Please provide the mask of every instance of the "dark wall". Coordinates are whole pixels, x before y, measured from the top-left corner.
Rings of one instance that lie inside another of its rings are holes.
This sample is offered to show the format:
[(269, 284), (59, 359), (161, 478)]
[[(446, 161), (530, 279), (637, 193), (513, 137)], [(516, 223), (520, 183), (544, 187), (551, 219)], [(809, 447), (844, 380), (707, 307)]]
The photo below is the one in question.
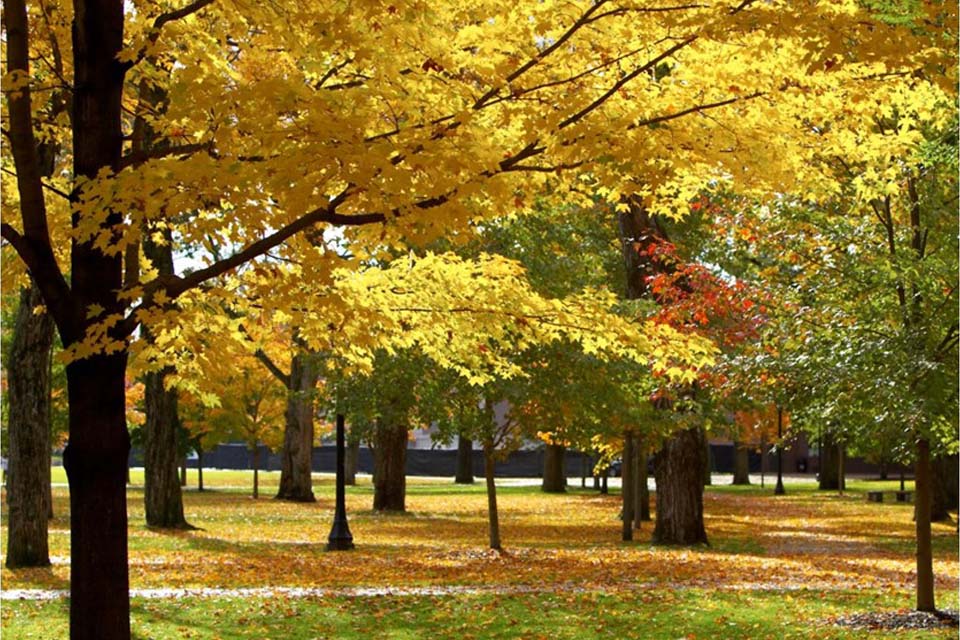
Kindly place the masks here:
[[(406, 471), (407, 475), (430, 476), (455, 476), (457, 450), (448, 450), (407, 449)], [(204, 468), (239, 469), (252, 469), (252, 454), (246, 446), (241, 444), (221, 444), (211, 451), (203, 453)], [(541, 477), (543, 458), (543, 450), (513, 452), (507, 459), (496, 464), (495, 469), (497, 475), (503, 477)], [(313, 448), (312, 467), (315, 472), (335, 472), (336, 447), (332, 446), (322, 446)], [(271, 452), (266, 446), (260, 446), (260, 470), (280, 471), (281, 463), (279, 454)], [(358, 471), (362, 473), (371, 473), (373, 469), (373, 455), (369, 448), (361, 447), (359, 452)], [(483, 476), (483, 452), (476, 449), (473, 453), (473, 467), (475, 476)], [(143, 466), (142, 451), (132, 449), (130, 459), (131, 466)], [(197, 468), (197, 458), (190, 458), (187, 463), (188, 468)], [(568, 454), (568, 471), (572, 459)]]

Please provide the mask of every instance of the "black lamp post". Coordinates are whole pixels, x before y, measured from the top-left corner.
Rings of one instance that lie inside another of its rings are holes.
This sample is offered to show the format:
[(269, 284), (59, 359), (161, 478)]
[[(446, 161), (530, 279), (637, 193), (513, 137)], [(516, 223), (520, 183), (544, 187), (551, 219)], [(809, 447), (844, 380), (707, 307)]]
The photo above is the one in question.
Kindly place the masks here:
[(344, 467), (345, 449), (344, 417), (341, 413), (336, 415), (336, 443), (337, 447), (336, 468), (336, 502), (334, 522), (328, 538), (327, 551), (339, 551), (350, 550), (354, 548), (353, 539), (348, 526), (345, 505), (345, 471)]
[(785, 491), (783, 483), (782, 470), (782, 454), (783, 450), (782, 433), (782, 408), (778, 404), (777, 409), (778, 431), (778, 440), (777, 451), (778, 455), (777, 460), (777, 481), (774, 493), (777, 495), (784, 495)]

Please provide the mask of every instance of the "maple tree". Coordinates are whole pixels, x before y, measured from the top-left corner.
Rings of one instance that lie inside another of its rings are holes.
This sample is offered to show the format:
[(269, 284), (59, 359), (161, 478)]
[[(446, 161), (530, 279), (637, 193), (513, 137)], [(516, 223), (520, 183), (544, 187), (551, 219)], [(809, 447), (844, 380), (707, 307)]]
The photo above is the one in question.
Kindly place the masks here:
[[(783, 297), (786, 314), (793, 317), (792, 335), (783, 346), (790, 367), (808, 393), (801, 394), (800, 412), (831, 426), (841, 442), (887, 439), (892, 424), (900, 431), (899, 447), (916, 460), (917, 494), (917, 609), (931, 610), (935, 607), (929, 545), (931, 452), (956, 450), (956, 360), (957, 338), (956, 293), (957, 253), (954, 240), (956, 221), (956, 87), (943, 81), (956, 76), (956, 61), (941, 68), (942, 76), (917, 75), (889, 83), (872, 103), (850, 105), (842, 114), (831, 114), (829, 128), (816, 126), (816, 136), (825, 140), (814, 156), (826, 175), (835, 178), (837, 188), (820, 202), (791, 196), (771, 210), (760, 205), (735, 214), (737, 227), (752, 230), (733, 242), (756, 257), (762, 278)], [(957, 34), (948, 31), (940, 35), (953, 42)], [(829, 116), (811, 116), (814, 124)]]

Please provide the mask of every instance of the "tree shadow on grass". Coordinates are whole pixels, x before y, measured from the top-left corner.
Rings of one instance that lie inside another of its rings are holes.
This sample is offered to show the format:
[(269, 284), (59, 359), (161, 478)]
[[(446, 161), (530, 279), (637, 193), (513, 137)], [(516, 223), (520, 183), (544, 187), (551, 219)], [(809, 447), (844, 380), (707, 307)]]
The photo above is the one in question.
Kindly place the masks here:
[(34, 567), (32, 568), (22, 568), (8, 569), (11, 575), (15, 577), (16, 588), (69, 589), (69, 579), (59, 576), (54, 572), (53, 567)]

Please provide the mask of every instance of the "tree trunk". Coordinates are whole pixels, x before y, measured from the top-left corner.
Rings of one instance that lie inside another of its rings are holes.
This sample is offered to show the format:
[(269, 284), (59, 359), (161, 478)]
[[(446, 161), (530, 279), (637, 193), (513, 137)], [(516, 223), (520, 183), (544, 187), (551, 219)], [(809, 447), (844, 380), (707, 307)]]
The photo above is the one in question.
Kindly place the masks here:
[(636, 449), (637, 459), (637, 470), (636, 474), (637, 478), (636, 504), (634, 513), (635, 519), (635, 528), (639, 529), (642, 521), (651, 521), (650, 508), (650, 497), (648, 483), (648, 473), (647, 469), (648, 461), (648, 456), (645, 443), (643, 438), (638, 438)]
[(949, 510), (956, 507), (951, 501), (950, 488), (950, 482), (956, 482), (957, 472), (956, 468), (952, 468), (950, 456), (938, 456), (932, 459), (931, 468), (931, 522), (947, 522), (951, 520)]
[(586, 489), (586, 479), (588, 474), (587, 470), (589, 465), (589, 456), (585, 452), (581, 452), (581, 489)]
[(635, 477), (634, 468), (636, 462), (634, 448), (634, 437), (632, 431), (625, 431), (624, 436), (624, 446), (622, 458), (622, 541), (632, 541), (633, 533)]
[(181, 487), (185, 487), (187, 484), (187, 460), (185, 455), (180, 458), (179, 477), (179, 482)]
[(378, 419), (375, 431), (374, 456), (374, 509), (380, 511), (405, 511), (405, 467), (408, 432), (406, 426), (387, 423)]
[(177, 431), (179, 427), (177, 390), (164, 388), (164, 378), (171, 373), (170, 369), (145, 374), (144, 398), (146, 411), (144, 460), (145, 472), (144, 497), (146, 522), (148, 526), (163, 528), (189, 528), (184, 516), (181, 487), (183, 480), (178, 475)]
[(734, 441), (734, 462), (733, 485), (750, 485), (749, 470), (749, 449), (738, 441)]
[(705, 486), (712, 486), (713, 457), (706, 431), (705, 429), (701, 429), (704, 451), (703, 481)]
[(609, 475), (609, 468), (603, 472), (601, 480), (600, 493), (604, 495), (609, 493), (608, 481)]
[(822, 434), (820, 451), (819, 490), (836, 490), (840, 488), (839, 475), (839, 464), (838, 455), (839, 449), (832, 433), (828, 430)]
[(760, 447), (760, 485), (762, 489), (765, 485), (765, 479), (767, 467), (767, 453), (768, 451), (766, 441), (766, 436), (765, 432), (761, 432)]
[(931, 505), (932, 479), (929, 441), (922, 439), (917, 442), (917, 457), (915, 469), (915, 513), (917, 546), (916, 557), (917, 561), (916, 610), (921, 611), (935, 611), (934, 577), (932, 563)]
[(544, 451), (543, 466), (543, 473), (542, 492), (558, 493), (565, 492), (566, 488), (565, 457), (565, 448), (563, 445), (551, 444), (547, 444)]
[(126, 639), (130, 637), (126, 493), (125, 477), (130, 444), (126, 427), (125, 384), (126, 353), (107, 356), (96, 356), (73, 362), (67, 366), (69, 402), (70, 440), (62, 455), (70, 486), (71, 558), (70, 636), (72, 640)]
[(346, 449), (345, 460), (345, 484), (352, 486), (356, 485), (356, 478), (358, 466), (360, 445), (359, 440), (350, 441)]
[(680, 544), (687, 545), (707, 543), (703, 517), (703, 479), (702, 474), (704, 450), (699, 429), (693, 428), (675, 433), (664, 445), (659, 453), (655, 464), (657, 512), (653, 541), (659, 544)]
[(841, 496), (845, 488), (845, 450), (842, 444), (837, 444), (837, 459), (838, 469), (837, 473), (838, 481), (838, 490)]
[(54, 339), (54, 325), (48, 313), (35, 314), (34, 309), (43, 302), (36, 285), (21, 290), (12, 343), (8, 357), (8, 403), (9, 413), (8, 436), (9, 467), (6, 482), (8, 510), (8, 533), (6, 566), (10, 568), (46, 566), (50, 564), (48, 546), (48, 518), (52, 511), (50, 480), (50, 375), (49, 361)]
[(473, 472), (473, 444), (471, 439), (466, 437), (461, 434), (458, 438), (457, 463), (455, 481), (458, 484), (473, 484), (475, 479)]
[(316, 499), (312, 490), (312, 461), (314, 430), (313, 417), (314, 391), (319, 375), (318, 369), (310, 355), (299, 352), (292, 358), (285, 418), (284, 442), (281, 457), (281, 470), (280, 485), (276, 498), (299, 502), (314, 502)]
[(203, 451), (200, 447), (196, 449), (197, 455), (198, 486), (198, 491), (204, 491), (203, 478)]
[(259, 469), (260, 447), (255, 444), (252, 449), (253, 484), (253, 490), (252, 495), (253, 499), (259, 499)]
[(502, 549), (501, 544), (495, 478), (495, 451), (492, 442), (488, 441), (484, 443), (484, 472), (486, 484), (488, 505), (489, 543), (490, 548), (498, 551)]

